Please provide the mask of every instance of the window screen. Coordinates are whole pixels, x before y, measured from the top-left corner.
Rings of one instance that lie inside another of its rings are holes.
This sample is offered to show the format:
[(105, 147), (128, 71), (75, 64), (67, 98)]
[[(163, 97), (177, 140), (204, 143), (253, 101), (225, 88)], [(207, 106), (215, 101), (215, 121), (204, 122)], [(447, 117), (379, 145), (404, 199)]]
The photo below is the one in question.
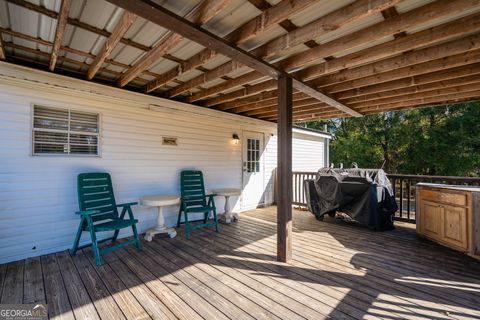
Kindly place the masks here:
[(33, 140), (33, 154), (37, 155), (42, 154), (75, 155), (99, 155), (99, 115), (94, 113), (81, 112), (68, 109), (63, 109), (34, 105), (33, 130), (32, 136)]

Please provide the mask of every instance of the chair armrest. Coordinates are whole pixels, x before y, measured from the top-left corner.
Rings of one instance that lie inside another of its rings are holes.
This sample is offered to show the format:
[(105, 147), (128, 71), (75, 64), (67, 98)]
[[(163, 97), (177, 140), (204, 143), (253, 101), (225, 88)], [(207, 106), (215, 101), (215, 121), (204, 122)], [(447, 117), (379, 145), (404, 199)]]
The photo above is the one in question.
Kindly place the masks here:
[(135, 205), (139, 204), (137, 203), (139, 202), (128, 202), (130, 203), (117, 204), (117, 207), (129, 207)]
[(76, 214), (87, 216), (100, 213), (100, 210), (87, 210), (83, 211), (77, 211)]

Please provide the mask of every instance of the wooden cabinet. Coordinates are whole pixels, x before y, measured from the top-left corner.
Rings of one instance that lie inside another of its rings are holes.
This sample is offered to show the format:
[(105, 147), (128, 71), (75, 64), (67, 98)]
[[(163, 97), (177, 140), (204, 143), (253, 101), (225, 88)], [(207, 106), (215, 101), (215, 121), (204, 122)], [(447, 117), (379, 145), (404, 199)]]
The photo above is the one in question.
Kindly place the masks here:
[(478, 224), (480, 221), (479, 215), (480, 209), (480, 188), (476, 187), (456, 186), (425, 184), (417, 184), (417, 231), (419, 234), (446, 246), (470, 254), (470, 255), (480, 257), (480, 232)]

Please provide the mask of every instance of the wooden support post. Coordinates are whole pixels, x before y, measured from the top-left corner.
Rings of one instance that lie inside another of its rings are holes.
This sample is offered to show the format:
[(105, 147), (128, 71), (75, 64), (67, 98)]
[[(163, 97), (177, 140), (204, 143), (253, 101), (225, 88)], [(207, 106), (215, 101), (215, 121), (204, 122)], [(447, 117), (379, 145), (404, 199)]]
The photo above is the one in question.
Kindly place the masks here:
[(277, 260), (283, 262), (288, 262), (292, 256), (292, 109), (293, 105), (292, 98), (292, 79), (283, 75), (278, 81), (278, 112), (277, 133), (278, 137), (277, 148), (277, 239)]
[(49, 71), (54, 71), (62, 42), (64, 33), (66, 28), (68, 17), (71, 5), (71, 0), (62, 0), (60, 11), (57, 20), (57, 24), (54, 43), (52, 48), (50, 61), (49, 66)]

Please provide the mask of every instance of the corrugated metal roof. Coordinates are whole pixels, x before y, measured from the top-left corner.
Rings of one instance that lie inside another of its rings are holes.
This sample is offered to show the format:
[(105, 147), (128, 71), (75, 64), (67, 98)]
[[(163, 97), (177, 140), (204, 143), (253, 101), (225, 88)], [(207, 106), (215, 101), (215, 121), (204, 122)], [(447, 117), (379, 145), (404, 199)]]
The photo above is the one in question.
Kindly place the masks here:
[[(108, 58), (114, 63), (104, 62), (103, 70), (97, 73), (98, 78), (117, 80), (119, 75), (145, 56), (146, 52), (137, 47), (152, 47), (171, 33), (167, 30), (138, 16), (123, 38), (135, 42), (134, 46), (123, 43), (117, 44)], [(0, 0), (0, 27), (51, 43), (54, 41), (57, 21), (48, 16), (8, 2), (8, 0)], [(96, 55), (103, 47), (107, 37), (68, 23), (65, 32), (62, 45), (80, 53), (60, 51), (57, 67), (84, 73), (93, 60), (90, 55)], [(112, 32), (123, 14), (124, 10), (104, 0), (72, 0), (69, 17), (80, 22), (107, 32)], [(229, 4), (202, 27), (221, 37), (226, 35), (262, 13), (248, 0), (230, 0)], [(140, 86), (177, 67), (179, 61), (186, 61), (206, 48), (188, 39), (184, 39), (167, 53), (173, 58), (163, 57), (153, 64), (128, 85)], [(7, 56), (35, 61), (47, 65), (51, 46), (3, 33), (3, 38), (7, 45)], [(354, 2), (354, 0), (319, 0), (312, 5), (289, 16), (289, 21), (293, 26), (302, 27), (336, 10)], [(349, 34), (384, 21), (384, 16), (380, 12), (368, 15), (313, 39), (317, 44), (328, 46), (329, 42)], [(202, 65), (202, 69), (187, 71), (168, 81), (166, 85), (156, 90), (161, 92), (201, 75), (203, 70), (211, 70), (231, 60), (227, 57), (218, 55)], [(251, 50), (288, 33), (281, 25), (274, 25), (267, 30), (252, 37), (239, 46), (246, 50)], [(425, 22), (404, 30), (408, 34), (412, 34), (480, 11), (480, 5), (459, 13)], [(155, 2), (179, 16), (186, 16), (203, 0), (156, 0)], [(369, 42), (347, 48), (331, 56), (337, 58), (393, 40), (393, 34)], [(273, 63), (309, 50), (312, 43), (308, 45), (300, 44), (273, 55), (268, 60)], [(396, 13), (403, 14), (435, 1), (431, 0), (403, 0), (395, 5)], [(56, 12), (60, 10), (61, 0), (27, 0), (31, 3)], [(208, 88), (227, 81), (219, 78), (189, 89), (190, 93), (198, 92), (202, 88)], [(226, 77), (235, 78), (253, 70), (245, 67), (226, 74)], [(324, 62), (323, 56), (305, 64), (301, 68)], [(270, 5), (277, 5), (282, 0), (267, 0)], [(259, 79), (251, 82), (251, 86), (264, 80)], [(239, 89), (231, 87), (224, 94)], [(31, 52), (38, 49), (38, 53)]]

